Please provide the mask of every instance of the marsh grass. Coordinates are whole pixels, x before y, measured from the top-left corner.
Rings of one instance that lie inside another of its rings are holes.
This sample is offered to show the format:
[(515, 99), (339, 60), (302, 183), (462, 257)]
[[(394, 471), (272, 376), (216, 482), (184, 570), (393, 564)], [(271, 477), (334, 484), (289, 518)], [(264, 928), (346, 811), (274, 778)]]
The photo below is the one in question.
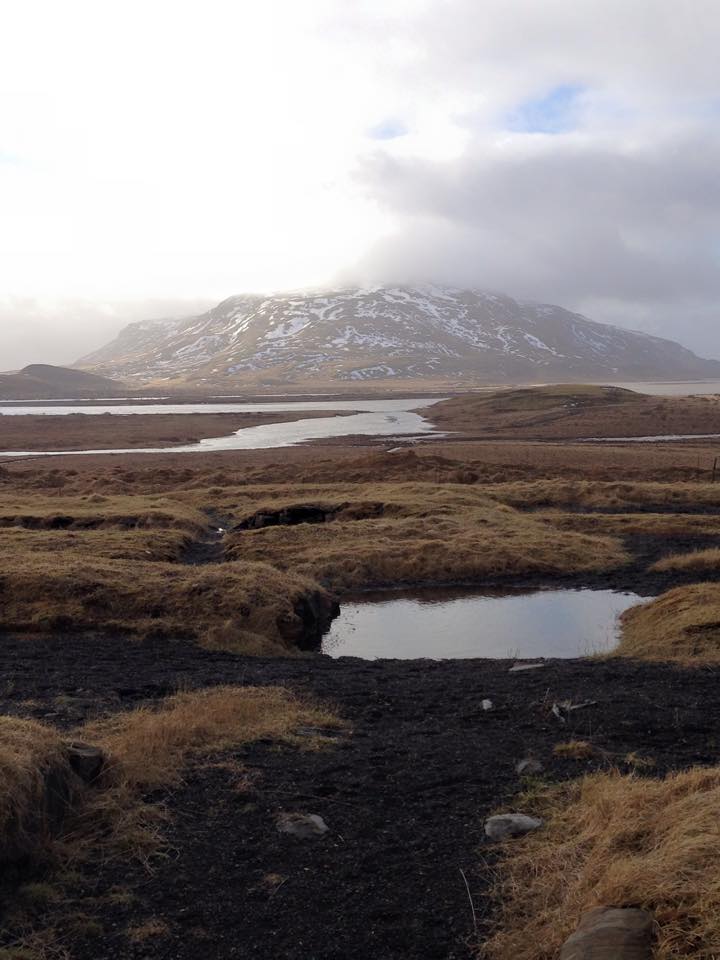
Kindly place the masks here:
[(523, 800), (523, 809), (544, 818), (545, 827), (507, 846), (499, 868), (495, 894), (500, 907), (499, 925), (479, 953), (488, 960), (556, 960), (561, 945), (577, 925), (583, 913), (596, 906), (606, 905), (642, 907), (652, 912), (658, 926), (655, 960), (713, 960), (720, 952), (720, 876), (715, 866), (720, 855), (720, 833), (717, 828), (717, 811), (720, 800), (720, 768), (680, 772), (659, 780), (614, 772), (593, 774), (569, 784), (547, 787)]
[(673, 660), (687, 664), (720, 663), (720, 583), (700, 583), (675, 588), (648, 602), (629, 609), (621, 617), (622, 632), (620, 643), (616, 651), (619, 655), (652, 660)]

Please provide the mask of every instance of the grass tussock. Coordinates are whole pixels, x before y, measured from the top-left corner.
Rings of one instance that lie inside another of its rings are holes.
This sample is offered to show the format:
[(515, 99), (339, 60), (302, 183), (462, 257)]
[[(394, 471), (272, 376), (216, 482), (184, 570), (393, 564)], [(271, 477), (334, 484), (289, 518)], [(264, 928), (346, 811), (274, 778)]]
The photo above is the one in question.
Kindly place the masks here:
[(193, 757), (206, 756), (256, 740), (267, 739), (299, 743), (293, 732), (299, 726), (330, 728), (340, 726), (336, 716), (326, 709), (301, 700), (285, 689), (223, 686), (193, 692), (181, 693), (167, 699), (158, 708), (144, 707), (85, 724), (76, 734), (84, 740), (101, 746), (109, 757), (99, 790), (88, 801), (72, 839), (72, 850), (109, 855), (116, 853), (144, 857), (156, 851), (160, 843), (165, 810), (157, 804), (143, 802), (142, 797), (150, 791), (165, 788), (179, 782), (184, 769)]
[(650, 569), (657, 572), (679, 571), (684, 572), (699, 572), (714, 571), (720, 568), (720, 548), (712, 548), (703, 550), (692, 551), (688, 553), (675, 554), (664, 557), (654, 563)]
[(538, 481), (497, 484), (485, 486), (485, 492), (502, 502), (523, 509), (542, 507), (569, 507), (593, 509), (619, 509), (632, 511), (634, 507), (649, 510), (655, 507), (681, 512), (683, 507), (720, 508), (720, 484), (693, 482), (666, 483), (639, 481), (604, 482), (589, 480), (542, 479)]
[(546, 827), (508, 845), (500, 870), (496, 893), (502, 910), (498, 928), (481, 953), (488, 960), (556, 960), (560, 947), (587, 910), (602, 905), (642, 907), (652, 912), (658, 925), (655, 960), (712, 960), (720, 954), (720, 875), (717, 870), (720, 846), (716, 812), (720, 803), (720, 768), (690, 770), (657, 780), (616, 773), (598, 774), (535, 795), (532, 812), (545, 818)]
[(559, 529), (581, 532), (595, 535), (616, 536), (641, 536), (662, 538), (689, 537), (703, 538), (711, 535), (720, 536), (720, 515), (676, 513), (647, 513), (565, 512), (551, 508), (539, 510), (533, 513), (534, 519), (540, 519)]
[(553, 753), (556, 757), (563, 759), (581, 760), (592, 758), (597, 752), (590, 742), (579, 740), (572, 740), (565, 742), (559, 743), (554, 746)]
[(709, 663), (720, 663), (720, 583), (699, 583), (672, 589), (652, 601), (629, 609), (621, 617), (622, 631), (620, 643), (615, 653), (619, 655), (651, 660), (674, 660), (682, 662)]
[(245, 562), (200, 566), (189, 566), (156, 562), (139, 568), (136, 562), (96, 558), (91, 565), (83, 558), (66, 557), (60, 566), (52, 555), (25, 553), (4, 560), (0, 569), (0, 627), (7, 629), (66, 631), (104, 629), (127, 635), (144, 636), (158, 633), (190, 638), (209, 646), (222, 646), (250, 653), (286, 653), (304, 634), (307, 618), (330, 609), (331, 599), (320, 587), (306, 579), (262, 563)]
[(30, 496), (7, 492), (0, 503), (0, 527), (11, 527), (46, 530), (139, 529), (153, 529), (174, 528), (192, 532), (202, 531), (207, 524), (207, 518), (194, 505), (161, 495), (102, 495), (89, 493), (78, 496), (59, 495), (53, 496), (34, 495)]
[(56, 731), (36, 721), (4, 716), (0, 718), (0, 862), (40, 849), (49, 837), (49, 813), (46, 804), (48, 778), (53, 774), (67, 782), (71, 780), (68, 762), (62, 739)]
[[(431, 484), (375, 485), (325, 490), (324, 503), (331, 504), (331, 495), (349, 505), (344, 508), (345, 518), (352, 510), (353, 501), (382, 503), (382, 514), (369, 518), (344, 519), (342, 514), (331, 522), (240, 531), (230, 536), (227, 554), (265, 563), (308, 576), (335, 590), (369, 586), (428, 582), (441, 583), (464, 582), (515, 575), (556, 574), (602, 570), (623, 565), (629, 558), (618, 542), (610, 538), (558, 531), (550, 532), (545, 524), (495, 501), (476, 488), (458, 486), (448, 487)], [(303, 491), (311, 503), (317, 492), (314, 487)], [(296, 489), (293, 503), (299, 503)]]

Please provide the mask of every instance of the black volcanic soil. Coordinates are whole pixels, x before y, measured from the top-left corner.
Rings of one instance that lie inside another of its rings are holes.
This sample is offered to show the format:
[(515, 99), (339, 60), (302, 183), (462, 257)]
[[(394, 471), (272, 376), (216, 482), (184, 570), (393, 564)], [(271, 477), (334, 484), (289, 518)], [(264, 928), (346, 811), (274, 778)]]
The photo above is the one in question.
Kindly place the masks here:
[[(176, 690), (220, 683), (283, 684), (334, 705), (350, 726), (332, 747), (318, 751), (258, 743), (189, 769), (183, 786), (153, 798), (169, 805), (171, 855), (155, 862), (152, 871), (118, 862), (95, 868), (77, 885), (72, 902), (50, 907), (50, 919), (67, 938), (72, 958), (261, 958), (265, 960), (395, 960), (401, 958), (468, 958), (473, 934), (471, 910), (461, 871), (468, 877), (481, 935), (494, 909), (487, 893), (498, 851), (483, 839), (483, 821), (492, 811), (511, 810), (520, 782), (513, 765), (528, 755), (540, 759), (550, 780), (574, 777), (593, 767), (622, 764), (631, 750), (656, 760), (653, 775), (695, 764), (717, 763), (720, 728), (720, 669), (684, 669), (621, 660), (548, 662), (540, 669), (510, 674), (511, 661), (362, 661), (325, 658), (251, 659), (160, 641), (137, 644), (105, 637), (3, 637), (2, 709), (67, 726), (93, 715), (155, 700)], [(281, 810), (320, 814), (331, 828), (323, 838), (301, 841), (277, 833), (274, 820)], [(556, 760), (551, 753), (557, 741), (588, 738), (605, 753), (595, 761)], [(71, 932), (68, 917), (79, 909), (102, 922), (103, 932), (89, 940)], [(125, 932), (152, 917), (163, 919), (168, 932), (133, 944)], [(554, 701), (597, 702), (572, 713), (564, 725), (550, 712)], [(125, 905), (99, 901), (114, 887), (130, 888), (136, 899)], [(239, 785), (237, 772), (217, 764), (238, 760), (248, 773)], [(492, 699), (494, 710), (482, 711), (482, 698)]]

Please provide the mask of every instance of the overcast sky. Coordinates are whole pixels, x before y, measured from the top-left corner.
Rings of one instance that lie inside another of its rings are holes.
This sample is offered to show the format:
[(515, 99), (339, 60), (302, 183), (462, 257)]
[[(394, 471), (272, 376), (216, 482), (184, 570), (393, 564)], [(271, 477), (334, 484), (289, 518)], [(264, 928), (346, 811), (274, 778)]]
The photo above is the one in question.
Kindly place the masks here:
[(105, 341), (128, 319), (191, 313), (231, 294), (329, 283), (427, 280), (471, 285), (562, 304), (598, 319), (679, 339), (702, 354), (720, 356), (720, 3), (713, 0), (282, 0), (12, 0), (4, 5), (0, 38), (0, 370), (32, 361), (69, 362)]

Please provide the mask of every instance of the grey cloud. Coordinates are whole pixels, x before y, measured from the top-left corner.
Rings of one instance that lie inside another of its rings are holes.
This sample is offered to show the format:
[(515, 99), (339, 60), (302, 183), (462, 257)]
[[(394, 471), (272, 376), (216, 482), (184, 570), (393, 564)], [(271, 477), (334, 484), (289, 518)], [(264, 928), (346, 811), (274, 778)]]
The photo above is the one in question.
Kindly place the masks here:
[[(433, 279), (500, 289), (517, 296), (550, 301), (577, 308), (594, 303), (596, 318), (647, 328), (659, 311), (665, 318), (662, 334), (698, 341), (694, 346), (720, 352), (720, 330), (715, 330), (715, 303), (720, 296), (720, 231), (720, 139), (697, 130), (631, 147), (571, 137), (521, 138), (512, 146), (496, 146), (481, 139), (474, 140), (459, 160), (439, 163), (377, 155), (367, 161), (360, 175), (369, 193), (400, 218), (399, 234), (377, 246), (360, 267), (365, 274), (377, 279)], [(687, 316), (694, 316), (692, 334), (688, 339)]]

